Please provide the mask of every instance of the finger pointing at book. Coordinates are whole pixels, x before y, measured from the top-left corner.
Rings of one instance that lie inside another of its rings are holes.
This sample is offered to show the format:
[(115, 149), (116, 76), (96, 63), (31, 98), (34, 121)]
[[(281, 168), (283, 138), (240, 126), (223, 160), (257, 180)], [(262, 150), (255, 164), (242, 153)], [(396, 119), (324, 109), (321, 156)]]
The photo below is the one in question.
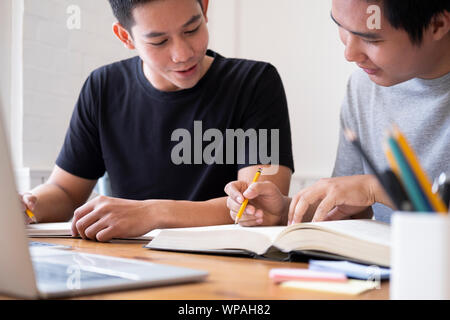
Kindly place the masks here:
[(308, 213), (313, 212), (312, 221), (317, 221), (336, 220), (354, 218), (367, 218), (371, 213), (370, 206), (377, 202), (385, 204), (389, 204), (388, 200), (383, 198), (383, 194), (376, 178), (371, 175), (357, 175), (359, 176), (339, 177), (320, 180), (311, 186), (300, 191), (292, 200), (290, 204), (288, 218), (288, 224), (304, 222), (312, 218), (307, 218)]

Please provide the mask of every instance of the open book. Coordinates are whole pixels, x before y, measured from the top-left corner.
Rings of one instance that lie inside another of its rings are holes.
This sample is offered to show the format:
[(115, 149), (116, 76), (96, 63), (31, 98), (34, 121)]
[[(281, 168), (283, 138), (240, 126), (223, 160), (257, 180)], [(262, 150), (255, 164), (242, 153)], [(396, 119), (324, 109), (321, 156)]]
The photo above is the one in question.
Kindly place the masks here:
[[(71, 229), (72, 222), (60, 222), (58, 223), (48, 223), (30, 224), (26, 226), (27, 233), (28, 237), (35, 237), (40, 238), (45, 237), (68, 238), (72, 238)], [(154, 230), (144, 235), (139, 237), (123, 239), (121, 240), (134, 240), (147, 241), (153, 239), (154, 236), (159, 233), (159, 230)]]
[(371, 264), (390, 266), (390, 228), (388, 224), (373, 220), (343, 220), (341, 221), (334, 221), (298, 224), (286, 227), (281, 226), (267, 227), (242, 227), (238, 225), (229, 225), (205, 227), (185, 228), (155, 230), (154, 237), (145, 247), (151, 249), (181, 251), (202, 252), (241, 252), (272, 258), (278, 258), (287, 257), (289, 253), (298, 252), (316, 255), (329, 256)]

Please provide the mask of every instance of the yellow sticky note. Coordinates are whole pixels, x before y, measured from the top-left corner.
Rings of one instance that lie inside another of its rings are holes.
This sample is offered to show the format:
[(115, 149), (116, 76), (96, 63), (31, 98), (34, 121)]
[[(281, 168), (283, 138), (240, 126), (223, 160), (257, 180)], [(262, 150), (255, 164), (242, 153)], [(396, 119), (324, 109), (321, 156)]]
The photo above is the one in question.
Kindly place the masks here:
[(357, 280), (351, 279), (346, 282), (342, 283), (333, 282), (313, 281), (287, 281), (282, 283), (280, 287), (287, 288), (300, 289), (307, 290), (325, 292), (343, 294), (353, 295), (357, 295), (364, 292), (368, 290), (375, 289), (379, 283), (372, 281), (361, 280)]

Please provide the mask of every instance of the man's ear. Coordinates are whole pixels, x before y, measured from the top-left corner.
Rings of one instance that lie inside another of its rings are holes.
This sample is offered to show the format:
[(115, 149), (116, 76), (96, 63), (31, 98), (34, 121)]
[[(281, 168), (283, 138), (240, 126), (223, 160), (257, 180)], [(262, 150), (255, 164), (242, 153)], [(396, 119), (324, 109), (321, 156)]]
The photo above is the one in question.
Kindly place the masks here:
[(443, 11), (443, 12), (436, 15), (432, 18), (432, 21), (430, 27), (432, 34), (433, 40), (437, 40), (438, 41), (442, 39), (449, 34), (450, 30), (450, 12), (448, 11)]
[(203, 9), (203, 13), (205, 18), (205, 21), (208, 22), (208, 20), (207, 13), (209, 4), (209, 0), (201, 0)]
[(119, 40), (123, 43), (125, 47), (131, 50), (135, 49), (134, 43), (132, 38), (128, 31), (118, 22), (114, 22), (112, 27), (113, 31), (113, 32)]

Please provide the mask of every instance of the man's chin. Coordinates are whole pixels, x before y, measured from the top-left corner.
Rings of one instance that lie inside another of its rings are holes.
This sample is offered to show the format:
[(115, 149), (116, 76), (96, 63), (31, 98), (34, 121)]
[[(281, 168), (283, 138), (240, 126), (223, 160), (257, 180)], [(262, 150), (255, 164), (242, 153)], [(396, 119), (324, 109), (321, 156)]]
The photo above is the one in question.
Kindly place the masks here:
[(409, 80), (408, 78), (407, 80), (393, 79), (385, 76), (375, 75), (369, 75), (370, 80), (380, 86), (386, 87), (390, 87), (406, 81)]
[(166, 84), (163, 88), (158, 88), (159, 90), (164, 91), (170, 92), (177, 91), (185, 90), (193, 88), (198, 82), (199, 81), (192, 81), (188, 82), (182, 81), (177, 81), (173, 79), (167, 78), (166, 79), (167, 83)]
[(196, 86), (199, 81), (200, 80), (195, 80), (197, 81), (172, 81), (172, 84), (176, 87), (178, 91), (181, 90), (185, 90), (190, 89)]

